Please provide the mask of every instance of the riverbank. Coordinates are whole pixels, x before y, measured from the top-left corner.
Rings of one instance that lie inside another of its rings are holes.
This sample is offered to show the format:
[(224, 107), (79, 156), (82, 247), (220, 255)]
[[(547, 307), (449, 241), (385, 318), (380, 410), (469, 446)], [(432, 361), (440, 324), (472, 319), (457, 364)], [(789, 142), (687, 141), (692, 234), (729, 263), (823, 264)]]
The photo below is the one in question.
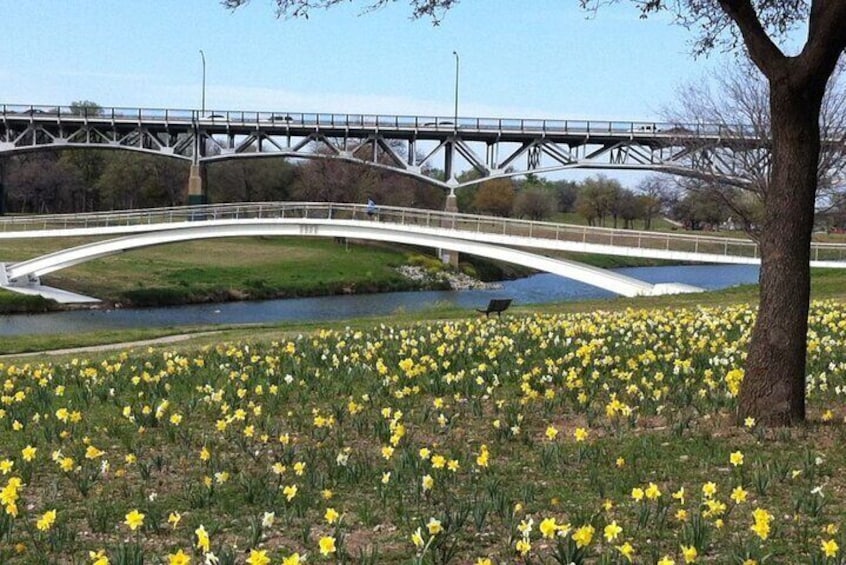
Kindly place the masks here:
[[(424, 321), (465, 319), (478, 316), (474, 309), (483, 306), (491, 296), (505, 295), (518, 298), (505, 315), (520, 316), (535, 313), (554, 314), (600, 310), (610, 312), (630, 309), (719, 307), (758, 303), (757, 285), (749, 284), (701, 293), (651, 297), (562, 298), (548, 299), (542, 303), (531, 303), (513, 287), (523, 287), (537, 277), (558, 279), (550, 274), (505, 283), (503, 291), (485, 291), (398, 293), (422, 304), (420, 308), (412, 308), (396, 300), (397, 294), (372, 295), (251, 303), (117, 311), (83, 312), (62, 312), (40, 316), (11, 316), (0, 322), (0, 333), (21, 324), (23, 330), (36, 324), (42, 331), (20, 331), (0, 335), (0, 354), (42, 351), (123, 342), (135, 342), (179, 334), (218, 333), (215, 338), (189, 340), (193, 346), (207, 345), (217, 340), (237, 341), (263, 339), (277, 339), (281, 335), (294, 335), (332, 328), (360, 328), (383, 324), (409, 326)], [(846, 287), (843, 273), (832, 270), (812, 270), (812, 299), (846, 302)], [(247, 316), (238, 321), (227, 314), (230, 309), (246, 312)], [(183, 318), (182, 311), (199, 309), (202, 314)], [(315, 309), (302, 303), (315, 301), (320, 303)], [(132, 325), (123, 325), (122, 318), (128, 318)], [(351, 308), (350, 300), (361, 304)], [(320, 316), (329, 310), (333, 316)]]
[[(238, 238), (234, 239), (197, 241), (144, 249), (79, 265), (44, 277), (44, 284), (99, 298), (99, 308), (150, 307), (190, 304), (387, 292), (449, 287), (447, 282), (432, 280), (420, 281), (403, 276), (398, 270), (420, 252), (413, 248), (337, 240), (293, 238)], [(25, 240), (0, 244), (0, 256), (9, 261), (20, 260), (46, 253), (61, 247), (86, 243), (84, 239), (58, 240)], [(35, 313), (69, 308), (38, 297), (28, 297), (0, 290), (0, 313)]]

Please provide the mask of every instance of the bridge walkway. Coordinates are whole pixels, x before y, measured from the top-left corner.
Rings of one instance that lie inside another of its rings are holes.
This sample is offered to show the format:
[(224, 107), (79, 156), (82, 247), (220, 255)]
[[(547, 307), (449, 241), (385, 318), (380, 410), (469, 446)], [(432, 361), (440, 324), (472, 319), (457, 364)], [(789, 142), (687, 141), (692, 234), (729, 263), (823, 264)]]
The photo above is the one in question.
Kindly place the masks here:
[[(412, 208), (379, 206), (377, 221), (413, 228), (449, 229), (455, 232), (455, 237), (474, 239), (484, 236), (486, 241), (507, 240), (513, 244), (522, 243), (527, 247), (668, 259), (683, 257), (692, 261), (754, 264), (760, 261), (757, 243), (749, 238), (718, 235), (619, 229), (458, 213)], [(149, 230), (158, 225), (192, 221), (264, 219), (302, 219), (369, 220), (365, 204), (300, 202), (257, 202), (162, 208), (76, 214), (43, 215), (18, 217), (10, 216), (0, 218), (0, 239), (36, 238), (127, 233)], [(846, 244), (813, 241), (811, 248), (812, 265), (823, 267), (846, 267)], [(571, 244), (562, 247), (554, 242)]]

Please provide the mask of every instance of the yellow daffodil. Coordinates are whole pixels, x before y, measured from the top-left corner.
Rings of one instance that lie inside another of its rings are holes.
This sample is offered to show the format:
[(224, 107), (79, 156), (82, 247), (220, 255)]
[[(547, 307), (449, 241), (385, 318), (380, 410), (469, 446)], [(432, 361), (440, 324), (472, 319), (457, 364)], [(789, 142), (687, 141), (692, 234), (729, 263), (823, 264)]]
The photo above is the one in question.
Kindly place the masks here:
[(528, 540), (524, 538), (517, 541), (515, 545), (516, 550), (523, 556), (527, 555), (531, 550), (531, 544)]
[(325, 511), (324, 518), (328, 524), (333, 524), (337, 522), (340, 515), (334, 508), (330, 507)]
[(836, 557), (839, 550), (839, 547), (837, 543), (833, 538), (828, 540), (821, 540), (821, 549), (826, 557)]
[(135, 509), (126, 514), (124, 523), (133, 531), (143, 525), (145, 514), (140, 512), (136, 509)]
[(578, 548), (585, 547), (591, 543), (595, 530), (592, 525), (583, 525), (575, 530), (572, 535), (572, 539), (575, 541)]
[(57, 514), (56, 510), (53, 509), (46, 512), (37, 520), (36, 525), (37, 529), (41, 531), (46, 531), (51, 529), (56, 520)]
[(251, 549), (249, 556), (246, 560), (247, 565), (270, 565), (271, 559), (267, 555), (267, 550), (261, 550)]
[(419, 549), (423, 547), (424, 543), (422, 535), (422, 531), (419, 526), (411, 535), (411, 539), (413, 544)]
[(36, 456), (37, 448), (30, 445), (28, 445), (22, 450), (21, 454), (24, 461), (29, 462), (33, 461)]
[(732, 491), (730, 496), (731, 500), (735, 502), (736, 504), (740, 504), (746, 501), (748, 492), (741, 487), (743, 486), (736, 486)]
[(336, 551), (336, 547), (335, 545), (336, 541), (335, 537), (329, 536), (324, 536), (319, 539), (318, 545), (321, 555), (328, 556)]
[(304, 561), (302, 557), (301, 557), (299, 553), (294, 553), (289, 556), (284, 558), (283, 557), (282, 565), (301, 565)]
[(624, 542), (623, 544), (616, 546), (616, 549), (626, 558), (628, 562), (632, 562), (632, 558), (635, 552), (633, 546), (628, 542)]
[(187, 554), (185, 554), (181, 548), (176, 553), (168, 555), (168, 565), (189, 565), (191, 562), (191, 557)]
[(603, 534), (605, 538), (609, 543), (615, 541), (616, 539), (622, 531), (622, 527), (621, 527), (615, 522), (617, 521), (613, 521), (605, 526)]
[(202, 524), (195, 531), (196, 540), (195, 545), (198, 548), (205, 554), (210, 552), (210, 540), (209, 535)]
[(433, 517), (429, 519), (426, 525), (428, 530), (431, 535), (435, 535), (443, 531), (443, 528), (441, 524), (441, 521), (436, 519)]
[(698, 556), (698, 550), (693, 546), (688, 546), (682, 545), (681, 548), (683, 559), (686, 564), (695, 562)]
[(733, 466), (742, 466), (744, 461), (744, 457), (743, 453), (739, 451), (735, 451), (730, 454), (730, 464)]

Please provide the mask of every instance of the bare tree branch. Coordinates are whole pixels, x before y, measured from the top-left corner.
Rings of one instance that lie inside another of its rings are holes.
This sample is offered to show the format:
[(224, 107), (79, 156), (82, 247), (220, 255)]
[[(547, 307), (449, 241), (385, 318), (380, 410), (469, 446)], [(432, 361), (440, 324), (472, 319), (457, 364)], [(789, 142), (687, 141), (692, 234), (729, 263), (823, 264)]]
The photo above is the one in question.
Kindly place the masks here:
[[(331, 8), (336, 5), (350, 2), (350, 0), (272, 0), (276, 6), (276, 17), (281, 18), (303, 18), (307, 19), (312, 11)], [(430, 18), (436, 24), (441, 21), (443, 15), (457, 4), (459, 0), (409, 0), (412, 10), (412, 18), (416, 19), (423, 18)], [(362, 9), (362, 13), (373, 11), (395, 2), (397, 0), (369, 0)], [(220, 0), (226, 8), (233, 10), (248, 4), (251, 0)]]

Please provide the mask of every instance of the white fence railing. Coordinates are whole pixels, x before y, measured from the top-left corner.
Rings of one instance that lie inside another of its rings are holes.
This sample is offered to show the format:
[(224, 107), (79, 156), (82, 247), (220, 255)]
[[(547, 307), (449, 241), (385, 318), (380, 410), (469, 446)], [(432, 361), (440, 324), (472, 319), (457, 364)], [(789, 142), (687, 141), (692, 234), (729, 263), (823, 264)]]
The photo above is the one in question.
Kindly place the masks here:
[[(26, 232), (65, 230), (221, 220), (291, 218), (302, 219), (375, 220), (384, 223), (537, 239), (542, 239), (641, 249), (659, 249), (668, 251), (752, 258), (758, 258), (758, 244), (750, 239), (716, 236), (592, 227), (411, 208), (380, 206), (372, 219), (365, 204), (297, 202), (261, 202), (257, 203), (222, 204), (90, 213), (28, 216), (8, 216), (0, 218), (0, 232), (4, 239), (33, 237)], [(815, 261), (846, 261), (846, 244), (814, 242), (810, 258)]]

